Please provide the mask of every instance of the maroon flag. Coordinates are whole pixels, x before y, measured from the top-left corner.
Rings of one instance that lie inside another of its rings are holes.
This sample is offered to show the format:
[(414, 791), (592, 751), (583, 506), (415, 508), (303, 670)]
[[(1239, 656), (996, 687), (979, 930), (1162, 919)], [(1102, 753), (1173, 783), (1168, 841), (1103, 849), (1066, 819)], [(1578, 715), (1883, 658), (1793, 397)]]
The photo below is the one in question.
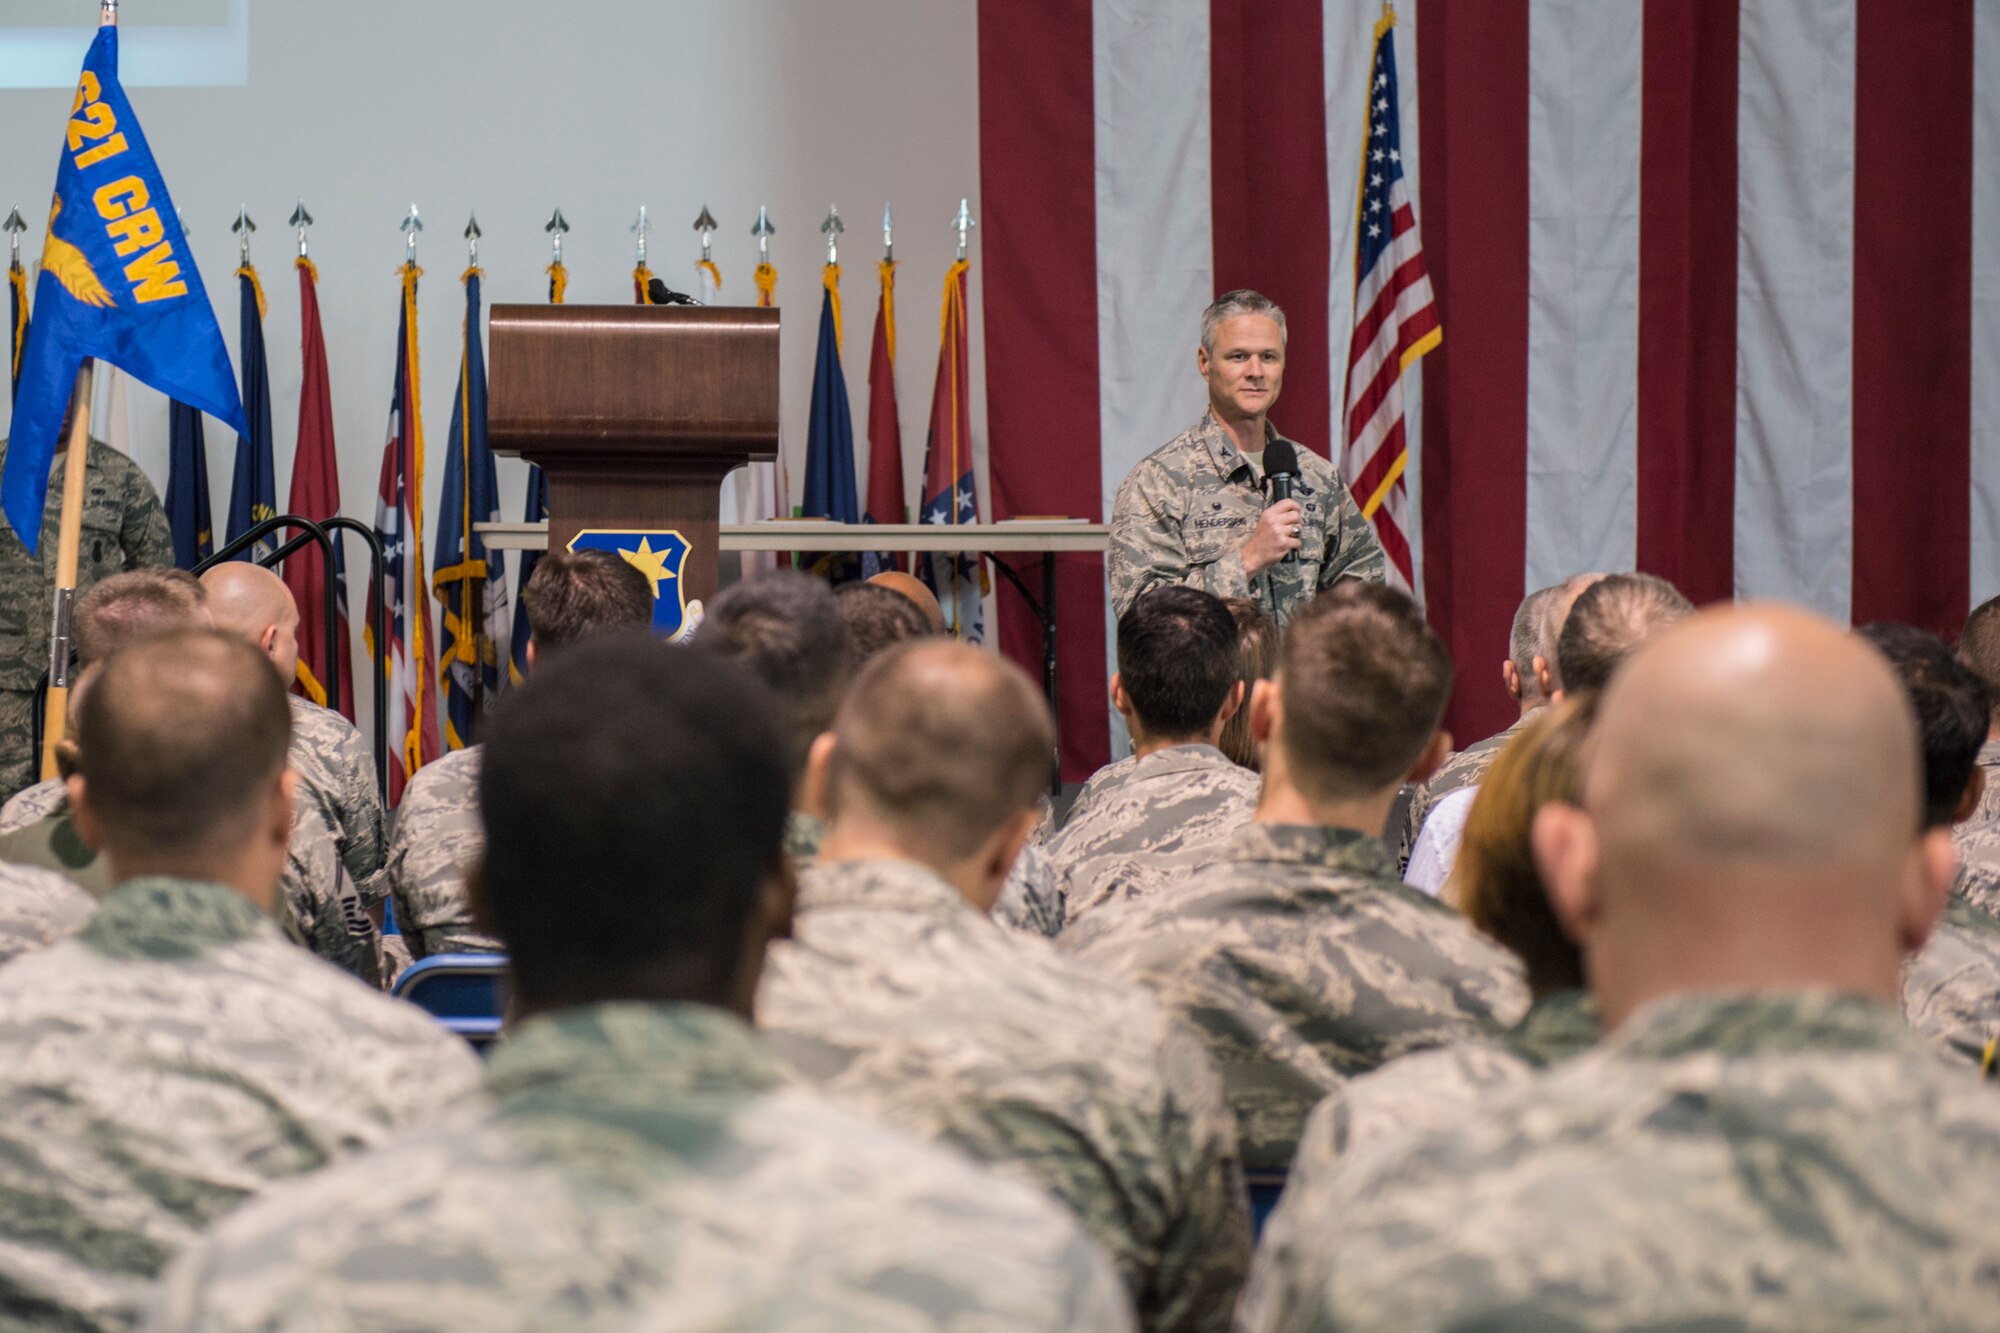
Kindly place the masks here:
[[(318, 520), (338, 515), (341, 506), (326, 351), (317, 297), (317, 271), (310, 259), (297, 259), (301, 301), (303, 373), (297, 442), (287, 512)], [(324, 558), (318, 546), (310, 543), (286, 559), (283, 577), (298, 606), (300, 617), (298, 632), (299, 661), (293, 690), (320, 705), (334, 708), (351, 721), (354, 716), (353, 691), (346, 591), (339, 544), (336, 540), (333, 576), (337, 586), (338, 622), (330, 628), (324, 625)], [(337, 698), (330, 698), (318, 675), (325, 661), (325, 646), (329, 632), (334, 636), (336, 658), (341, 664)]]
[[(894, 380), (895, 331), (893, 295), (895, 261), (884, 259), (879, 265), (881, 292), (874, 332), (868, 381), (870, 397), (868, 431), (870, 450), (865, 519), (871, 523), (898, 524), (907, 521), (904, 494), (903, 456)], [(862, 557), (865, 578), (892, 567), (903, 568), (903, 556), (871, 553)]]

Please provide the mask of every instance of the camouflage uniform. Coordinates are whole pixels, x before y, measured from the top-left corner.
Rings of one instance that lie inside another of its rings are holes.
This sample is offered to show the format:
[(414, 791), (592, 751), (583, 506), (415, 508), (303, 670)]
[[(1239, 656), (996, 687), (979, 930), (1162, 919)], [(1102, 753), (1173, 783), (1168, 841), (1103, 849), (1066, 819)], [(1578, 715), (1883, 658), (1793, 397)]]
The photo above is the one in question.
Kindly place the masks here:
[[(1218, 596), (1255, 599), (1282, 627), (1311, 598), (1343, 577), (1381, 583), (1387, 566), (1381, 545), (1330, 462), (1305, 447), (1297, 448), (1301, 475), (1295, 495), (1303, 511), (1297, 563), (1277, 563), (1252, 578), (1245, 573), (1240, 553), (1268, 504), (1254, 470), (1211, 410), (1194, 427), (1137, 463), (1118, 489), (1112, 517), (1109, 552), (1109, 582), (1115, 611), (1121, 615), (1148, 586), (1181, 582)], [(1267, 423), (1266, 445), (1282, 437)]]
[(325, 823), (323, 810), (304, 797), (302, 782), (300, 796), (294, 803), (292, 832), (279, 892), (289, 912), (280, 919), (290, 938), (359, 980), (380, 990), (392, 979), (384, 961), (382, 936), (348, 870), (336, 830)]
[(36, 783), (19, 791), (0, 807), (0, 834), (6, 834), (35, 823), (66, 808), (66, 781), (59, 776)]
[(54, 870), (0, 862), (0, 963), (48, 947), (80, 930), (96, 912), (97, 898)]
[(129, 1328), (156, 1272), (204, 1229), (276, 1179), (301, 1174), (374, 1143), (476, 1088), (479, 1066), (467, 1048), (415, 1009), (372, 993), (284, 943), (254, 905), (221, 885), (148, 877), (121, 884), (77, 937), (0, 967), (0, 1311), (23, 1327), (101, 1330)]
[(1478, 933), (1454, 911), (1398, 883), (1392, 856), (1379, 840), (1345, 828), (1256, 824), (1237, 832), (1220, 860), (1175, 894), (1105, 909), (1060, 942), (1094, 963), (1154, 988), (1203, 1037), (1220, 1070), (1238, 1119), (1247, 1167), (1282, 1170), (1290, 1163), (1306, 1114), (1342, 1081), (1414, 1052), (1492, 1034), (1522, 1017), (1529, 1004), (1518, 961)]
[[(49, 634), (66, 457), (59, 453), (53, 466), (37, 553), (31, 555), (10, 527), (0, 523), (0, 798), (10, 795), (37, 779), (39, 757), (30, 754), (34, 688), (49, 665)], [(171, 535), (156, 491), (133, 461), (100, 441), (91, 439), (86, 460), (86, 485), (77, 577), (78, 596), (109, 575), (140, 568), (172, 566)], [(6, 441), (0, 439), (0, 468), (4, 468)]]
[[(2000, 740), (1987, 740), (1979, 751), (1978, 764), (1985, 777), (1985, 784), (1980, 801), (1972, 815), (1952, 828), (1953, 837), (1963, 863), (2000, 874)], [(2000, 915), (2000, 901), (1991, 905), (1981, 904), (1989, 911)]]
[(1678, 996), (1644, 1008), (1596, 1049), (1565, 1062), (1476, 1115), (1363, 1162), (1311, 1220), (1308, 1251), (1287, 1267), (1261, 1257), (1244, 1310), (1246, 1329), (1991, 1330), (2000, 1316), (2000, 1099), (1927, 1051), (1889, 1006), (1853, 995), (1783, 993)]
[(0, 861), (54, 871), (95, 897), (101, 897), (112, 889), (108, 864), (83, 841), (68, 813), (66, 789), (62, 781), (53, 779), (23, 790), (0, 813)]
[(309, 800), (319, 807), (322, 824), (334, 834), (345, 867), (364, 903), (372, 907), (386, 899), (389, 889), (385, 872), (385, 818), (371, 753), (354, 724), (337, 712), (295, 695), (287, 695), (293, 726), (288, 761), (301, 777), (300, 804)]
[(1903, 970), (1903, 1010), (1911, 1027), (1947, 1055), (1991, 1073), (2000, 1039), (2000, 923), (1959, 896), (1953, 896), (1925, 948), (1908, 960)]
[(231, 1218), (178, 1262), (162, 1285), (150, 1327), (158, 1332), (292, 1328), (518, 1331), (830, 1329), (1091, 1331), (1130, 1329), (1129, 1307), (1105, 1259), (1067, 1214), (1036, 1193), (988, 1175), (963, 1159), (851, 1117), (804, 1091), (780, 1090), (777, 1069), (742, 1021), (705, 1005), (604, 1005), (530, 1019), (493, 1053), (487, 1076), (491, 1105), (470, 1105), (444, 1124), (274, 1194)]
[(1259, 774), (1233, 764), (1218, 748), (1205, 744), (1173, 746), (1113, 763), (1095, 773), (1081, 790), (1066, 823), (1047, 843), (1047, 857), (1060, 875), (1066, 916), (1069, 921), (1106, 904), (1150, 895), (1162, 887), (1162, 878), (1187, 874), (1198, 860), (1211, 860), (1228, 838), (1252, 819), (1261, 785)]
[(1251, 1236), (1234, 1132), (1218, 1079), (1195, 1040), (1146, 995), (1063, 958), (1044, 942), (1010, 936), (972, 910), (951, 885), (911, 861), (874, 860), (816, 867), (804, 882), (792, 941), (773, 948), (758, 1001), (758, 1020), (782, 1058), (834, 1098), (905, 1130), (948, 1142), (1065, 1200), (1113, 1256), (1147, 1329), (1225, 1329), (1246, 1268)]
[(1406, 870), (1423, 824), (1440, 800), (1451, 793), (1478, 785), (1491, 765), (1531, 714), (1522, 716), (1503, 730), (1456, 753), (1427, 782), (1415, 789), (1402, 829), (1398, 857), (1399, 867)]
[(1325, 1211), (1329, 1195), (1338, 1190), (1343, 1172), (1417, 1133), (1442, 1129), (1530, 1080), (1539, 1071), (1591, 1048), (1602, 1035), (1592, 999), (1582, 990), (1560, 992), (1537, 1000), (1520, 1023), (1495, 1039), (1466, 1041), (1405, 1057), (1357, 1078), (1329, 1094), (1308, 1117), (1278, 1205), (1260, 1234), (1261, 1268), (1285, 1270), (1312, 1247), (1312, 1227)]
[(485, 837), (477, 797), (483, 750), (475, 744), (450, 753), (424, 766), (408, 784), (398, 810), (388, 855), (387, 878), (394, 896), (397, 920), (415, 958), (455, 952), (502, 952), (502, 942), (475, 929), (465, 881), (470, 863), (484, 852)]

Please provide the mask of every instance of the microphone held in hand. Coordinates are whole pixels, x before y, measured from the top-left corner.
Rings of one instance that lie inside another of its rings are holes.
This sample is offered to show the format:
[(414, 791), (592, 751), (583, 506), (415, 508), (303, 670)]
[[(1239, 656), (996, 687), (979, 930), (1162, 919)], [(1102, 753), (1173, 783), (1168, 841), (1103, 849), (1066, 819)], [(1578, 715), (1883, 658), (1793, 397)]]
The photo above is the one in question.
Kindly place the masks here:
[[(1273, 505), (1293, 498), (1294, 489), (1299, 475), (1296, 448), (1290, 441), (1278, 437), (1268, 444), (1264, 456), (1267, 491), (1267, 505)], [(1298, 552), (1292, 549), (1282, 557), (1284, 563), (1298, 563)]]

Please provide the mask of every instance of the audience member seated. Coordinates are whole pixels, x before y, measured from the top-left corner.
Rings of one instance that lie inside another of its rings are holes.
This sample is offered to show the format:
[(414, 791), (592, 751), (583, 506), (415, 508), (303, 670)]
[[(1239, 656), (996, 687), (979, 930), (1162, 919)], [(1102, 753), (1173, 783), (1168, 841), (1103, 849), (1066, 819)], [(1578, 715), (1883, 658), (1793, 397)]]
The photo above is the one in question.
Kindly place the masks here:
[(1335, 1188), (1338, 1174), (1384, 1144), (1416, 1132), (1446, 1125), (1556, 1062), (1586, 1050), (1600, 1035), (1584, 986), (1581, 956), (1558, 922), (1532, 859), (1531, 830), (1536, 811), (1551, 802), (1575, 803), (1581, 795), (1581, 753), (1594, 713), (1595, 695), (1584, 695), (1530, 717), (1488, 769), (1479, 790), (1450, 896), (1473, 925), (1521, 959), (1534, 1000), (1524, 1019), (1500, 1038), (1463, 1042), (1401, 1058), (1330, 1092), (1307, 1120), (1281, 1203), (1264, 1228), (1259, 1244), (1272, 1254), (1263, 1268), (1282, 1267), (1303, 1236), (1294, 1218), (1316, 1219), (1323, 1213), (1322, 1193)]
[(1896, 1012), (1901, 960), (1925, 941), (1948, 892), (1954, 864), (1948, 833), (1924, 827), (1919, 734), (1900, 685), (1878, 653), (1837, 626), (1796, 610), (1756, 605), (1708, 612), (1660, 636), (1612, 679), (1591, 744), (1581, 806), (1548, 805), (1535, 818), (1536, 857), (1560, 918), (1580, 947), (1608, 1038), (1475, 1115), (1371, 1158), (1302, 1230), (1309, 1238), (1293, 1264), (1260, 1271), (1244, 1323), (1250, 1329), (1898, 1329), (1990, 1327), (2000, 1252), (2000, 1098), (1928, 1050)]
[(130, 1328), (156, 1271), (207, 1227), (278, 1179), (316, 1170), (438, 1110), (476, 1087), (478, 1066), (468, 1050), (416, 1010), (375, 993), (284, 941), (269, 920), (290, 837), (294, 776), (285, 766), (291, 722), (282, 687), (260, 655), (236, 639), (205, 630), (160, 634), (111, 654), (81, 707), (81, 770), (69, 780), (69, 802), (82, 833), (109, 861), (114, 888), (78, 936), (0, 967), (0, 1310), (18, 1327), (106, 1330)]
[[(387, 887), (383, 869), (383, 815), (372, 759), (355, 727), (336, 712), (288, 692), (292, 723), (289, 764), (300, 777), (284, 890), (306, 947), (371, 985), (386, 986), (395, 969), (386, 961), (379, 921)], [(224, 562), (201, 577), (209, 618), (217, 629), (246, 640), (266, 656), (287, 689), (297, 677), (299, 613), (289, 588), (270, 570), (245, 562)]]
[(1049, 838), (1044, 851), (1057, 873), (1067, 922), (1112, 903), (1157, 894), (1218, 857), (1222, 844), (1253, 817), (1260, 783), (1257, 775), (1231, 762), (1217, 745), (1222, 729), (1244, 703), (1237, 624), (1219, 598), (1185, 585), (1165, 584), (1143, 592), (1118, 620), (1111, 697), (1131, 736), (1135, 753), (1100, 770), (1083, 786), (1062, 829)]
[(1669, 582), (1651, 574), (1623, 573), (1598, 577), (1577, 595), (1557, 638), (1558, 690), (1570, 695), (1604, 688), (1619, 665), (1661, 632), (1695, 613), (1693, 605)]
[[(1984, 602), (1971, 613), (1963, 627), (1959, 650), (1961, 660), (1982, 680), (1994, 705), (1985, 742), (1979, 753), (1978, 765), (1985, 779), (1977, 809), (1954, 828), (1954, 838), (1963, 861), (1971, 867), (2000, 874), (2000, 596)], [(1971, 900), (1988, 914), (2000, 919), (2000, 894), (1976, 894)]]
[(478, 1332), (699, 1328), (1117, 1330), (1130, 1327), (1125, 1299), (1104, 1256), (1063, 1210), (1036, 1193), (788, 1087), (747, 1022), (767, 942), (788, 928), (793, 887), (781, 844), (787, 812), (788, 743), (777, 702), (738, 666), (639, 634), (601, 638), (552, 655), (488, 723), (479, 786), (488, 844), (471, 886), (480, 923), (510, 948), (517, 1026), (490, 1057), (486, 1098), (445, 1123), (280, 1193), (232, 1218), (169, 1273), (151, 1325), (164, 1333), (313, 1326)]
[(0, 963), (48, 947), (78, 932), (96, 911), (97, 898), (62, 874), (42, 867), (0, 861)]
[(1280, 636), (1276, 622), (1254, 599), (1233, 597), (1222, 599), (1238, 627), (1238, 679), (1244, 690), (1244, 706), (1239, 707), (1224, 726), (1218, 746), (1235, 764), (1253, 771), (1261, 770), (1261, 759), (1249, 730), (1248, 696), (1256, 681), (1270, 678), (1276, 667)]
[(885, 585), (869, 582), (844, 584), (834, 590), (835, 601), (848, 632), (851, 652), (857, 669), (883, 651), (909, 639), (929, 636), (935, 632), (923, 610), (907, 596)]
[(1095, 973), (1038, 942), (1013, 938), (986, 918), (1013, 860), (1034, 829), (1054, 736), (1047, 708), (1028, 676), (1000, 657), (963, 644), (910, 643), (881, 657), (858, 678), (830, 734), (815, 742), (808, 779), (831, 815), (818, 862), (806, 875), (792, 941), (775, 947), (758, 1001), (758, 1018), (788, 1062), (832, 1096), (901, 1128), (951, 1144), (1066, 1201), (1114, 1257), (1147, 1329), (1225, 1329), (1247, 1264), (1250, 1236), (1232, 1124), (1218, 1080), (1197, 1042), (1140, 990)]
[(798, 862), (809, 863), (817, 854), (824, 829), (821, 812), (796, 801), (809, 747), (830, 725), (853, 674), (853, 648), (841, 610), (826, 583), (801, 572), (782, 570), (752, 576), (728, 587), (713, 600), (695, 642), (700, 649), (740, 661), (778, 696), (790, 745), (790, 788), (796, 799), (786, 835), (786, 849)]
[[(500, 943), (475, 926), (466, 889), (467, 867), (480, 855), (486, 839), (476, 800), (484, 746), (473, 743), (426, 764), (407, 785), (398, 811), (386, 861), (398, 921), (413, 958), (456, 952), (494, 952)], [(646, 578), (631, 564), (613, 552), (551, 551), (539, 560), (520, 596), (531, 629), (527, 653), (529, 671), (576, 643), (598, 635), (641, 629), (650, 624), (654, 603)]]
[(940, 635), (946, 633), (946, 621), (940, 603), (934, 591), (920, 579), (913, 575), (899, 570), (888, 570), (867, 580), (869, 584), (887, 588), (902, 595), (918, 607), (924, 616), (931, 634)]
[(1093, 962), (1153, 987), (1203, 1037), (1222, 1074), (1239, 1122), (1246, 1165), (1267, 1171), (1287, 1167), (1308, 1111), (1344, 1080), (1404, 1055), (1491, 1033), (1520, 1019), (1529, 1004), (1518, 963), (1451, 910), (1399, 883), (1393, 854), (1378, 837), (1400, 784), (1430, 777), (1449, 745), (1438, 726), (1453, 678), (1444, 648), (1409, 598), (1381, 587), (1343, 583), (1312, 601), (1287, 627), (1277, 675), (1252, 693), (1252, 730), (1264, 752), (1264, 783), (1254, 823), (1237, 834), (1219, 861), (1173, 893), (1095, 912), (1061, 941)]
[(1500, 664), (1503, 684), (1520, 713), (1507, 728), (1456, 753), (1413, 796), (1402, 832), (1401, 856), (1405, 882), (1436, 896), (1450, 872), (1472, 797), (1460, 795), (1427, 842), (1421, 836), (1440, 806), (1457, 793), (1475, 791), (1487, 767), (1528, 718), (1547, 706), (1561, 687), (1556, 653), (1560, 633), (1579, 595), (1605, 575), (1589, 572), (1528, 594), (1517, 609), (1510, 631), (1508, 656)]
[[(1943, 914), (1927, 945), (1903, 969), (1904, 1014), (1911, 1026), (1949, 1056), (1990, 1072), (2000, 1028), (2000, 923), (1972, 903), (1975, 896), (1992, 899), (1996, 872), (1990, 867), (1962, 861)], [(1856, 633), (1883, 654), (1900, 679), (1917, 720), (1925, 762), (1924, 819), (1927, 829), (1950, 829), (1979, 805), (1986, 777), (1977, 760), (1989, 727), (1990, 703), (1985, 684), (1935, 635), (1908, 625), (1875, 622)]]

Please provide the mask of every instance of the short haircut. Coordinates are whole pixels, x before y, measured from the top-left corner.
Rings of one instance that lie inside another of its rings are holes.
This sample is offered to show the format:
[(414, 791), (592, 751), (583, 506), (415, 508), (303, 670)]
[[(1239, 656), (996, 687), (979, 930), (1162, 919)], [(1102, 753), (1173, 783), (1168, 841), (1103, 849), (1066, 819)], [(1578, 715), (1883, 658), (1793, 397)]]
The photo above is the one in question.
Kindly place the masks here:
[(478, 792), (488, 839), (476, 890), (481, 919), (508, 945), (515, 983), (530, 1002), (621, 998), (646, 980), (678, 973), (693, 994), (717, 998), (730, 994), (760, 887), (781, 870), (783, 832), (788, 810), (784, 739), (773, 701), (761, 683), (728, 663), (640, 632), (580, 642), (534, 674), (488, 722)]
[(1926, 828), (1947, 827), (1972, 778), (1989, 726), (1991, 696), (1985, 684), (1973, 670), (1958, 660), (1941, 637), (1904, 623), (1874, 622), (1855, 632), (1882, 653), (1903, 685), (1917, 718), (1924, 768), (1924, 815)]
[(933, 630), (924, 610), (908, 597), (887, 586), (869, 583), (849, 583), (835, 589), (835, 602), (847, 629), (854, 663), (858, 667), (894, 645), (912, 639), (931, 636)]
[(1260, 769), (1260, 759), (1250, 729), (1249, 691), (1257, 680), (1269, 679), (1276, 670), (1280, 641), (1280, 630), (1275, 620), (1254, 600), (1247, 598), (1228, 598), (1223, 601), (1238, 626), (1238, 678), (1245, 686), (1244, 703), (1225, 725), (1219, 747), (1230, 760), (1240, 766), (1255, 771)]
[(1227, 319), (1247, 315), (1262, 316), (1272, 319), (1280, 328), (1281, 340), (1288, 341), (1288, 328), (1284, 312), (1273, 300), (1251, 289), (1237, 289), (1221, 295), (1204, 311), (1201, 323), (1200, 342), (1203, 349), (1212, 354), (1214, 350), (1214, 334), (1217, 325)]
[(1010, 818), (1033, 806), (1053, 774), (1054, 726), (1038, 688), (1017, 666), (993, 654), (949, 640), (908, 642), (883, 653), (865, 668), (839, 711), (828, 789), (829, 804), (836, 822), (854, 801), (904, 834), (915, 851), (952, 861), (972, 854)]
[(1584, 986), (1581, 952), (1565, 933), (1548, 900), (1533, 854), (1531, 831), (1536, 812), (1549, 803), (1581, 803), (1584, 745), (1595, 716), (1597, 695), (1590, 692), (1532, 716), (1495, 759), (1477, 787), (1446, 893), (1474, 926), (1523, 960), (1532, 992), (1538, 996)]
[(1982, 603), (1971, 612), (1962, 629), (1959, 650), (1961, 658), (1985, 683), (1996, 710), (2000, 710), (2000, 595)]
[(599, 550), (556, 550), (541, 556), (522, 591), (521, 600), (539, 658), (597, 634), (645, 627), (651, 623), (655, 604), (647, 578), (634, 566), (617, 554)]
[(1565, 692), (1604, 688), (1619, 664), (1665, 628), (1695, 613), (1692, 603), (1667, 580), (1643, 572), (1608, 575), (1584, 591), (1575, 601), (1558, 639), (1559, 674)]
[(196, 852), (225, 848), (249, 834), (287, 762), (292, 720), (283, 685), (260, 650), (238, 637), (206, 628), (158, 633), (111, 653), (103, 662), (79, 710), (79, 765), (89, 801), (112, 848), (147, 854)]
[(1435, 733), (1450, 695), (1453, 673), (1446, 650), (1410, 597), (1384, 586), (1345, 581), (1314, 599), (1286, 626), (1278, 671), (1283, 700), (1282, 747), (1293, 784), (1310, 799), (1327, 800), (1373, 794), (1399, 782), (1421, 755)]
[(1225, 605), (1213, 595), (1184, 585), (1162, 584), (1143, 592), (1116, 622), (1116, 659), (1123, 689), (1145, 731), (1154, 738), (1177, 740), (1206, 736), (1239, 678), (1237, 622)]
[(160, 633), (208, 626), (203, 608), (207, 596), (199, 580), (186, 571), (175, 569), (141, 569), (108, 576), (81, 594), (75, 605), (73, 627), (77, 657), (82, 665), (102, 660), (123, 647)]
[(1534, 657), (1546, 655), (1544, 645), (1548, 609), (1562, 593), (1561, 584), (1539, 589), (1527, 595), (1518, 607), (1510, 628), (1508, 657), (1521, 681), (1524, 694), (1539, 693), (1534, 668)]
[(794, 779), (801, 771), (813, 738), (829, 727), (852, 675), (852, 650), (848, 632), (832, 593), (825, 582), (796, 571), (781, 570), (750, 577), (724, 590), (711, 603), (695, 641), (702, 649), (740, 660), (781, 698), (790, 734)]

